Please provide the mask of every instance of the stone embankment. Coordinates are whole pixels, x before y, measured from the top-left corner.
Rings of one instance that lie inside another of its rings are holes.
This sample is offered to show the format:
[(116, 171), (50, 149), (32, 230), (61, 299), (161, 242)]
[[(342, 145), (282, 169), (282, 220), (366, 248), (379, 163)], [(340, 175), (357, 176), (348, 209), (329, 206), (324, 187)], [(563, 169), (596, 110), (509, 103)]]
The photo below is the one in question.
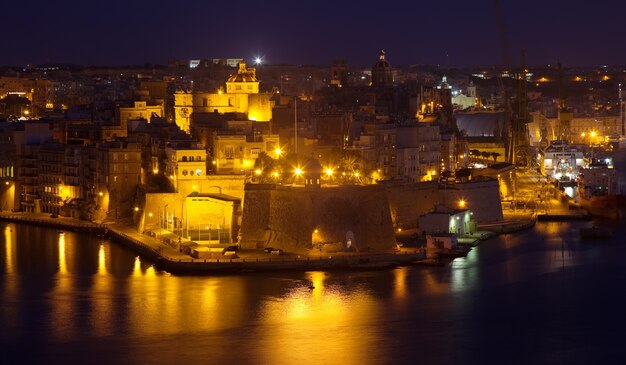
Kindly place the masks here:
[(139, 233), (131, 227), (90, 223), (64, 217), (54, 218), (44, 214), (0, 213), (0, 220), (96, 234), (128, 247), (143, 256), (155, 262), (158, 268), (175, 273), (221, 273), (281, 270), (338, 270), (342, 269), (355, 270), (392, 268), (397, 266), (420, 265), (433, 265), (438, 263), (427, 259), (424, 250), (417, 249), (412, 251), (407, 250), (391, 253), (350, 253), (322, 254), (318, 256), (308, 256), (284, 255), (276, 256), (257, 251), (242, 252), (242, 257), (230, 258), (195, 259), (181, 253), (177, 244), (166, 243), (160, 239)]

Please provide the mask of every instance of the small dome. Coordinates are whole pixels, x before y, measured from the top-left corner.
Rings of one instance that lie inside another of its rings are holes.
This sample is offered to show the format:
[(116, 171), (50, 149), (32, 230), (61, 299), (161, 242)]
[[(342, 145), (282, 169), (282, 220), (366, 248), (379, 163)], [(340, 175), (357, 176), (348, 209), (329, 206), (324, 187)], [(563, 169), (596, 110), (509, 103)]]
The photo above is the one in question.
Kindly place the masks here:
[(305, 163), (303, 167), (303, 171), (306, 177), (307, 176), (318, 176), (318, 177), (322, 174), (323, 170), (322, 166), (318, 160), (314, 158), (309, 158)]

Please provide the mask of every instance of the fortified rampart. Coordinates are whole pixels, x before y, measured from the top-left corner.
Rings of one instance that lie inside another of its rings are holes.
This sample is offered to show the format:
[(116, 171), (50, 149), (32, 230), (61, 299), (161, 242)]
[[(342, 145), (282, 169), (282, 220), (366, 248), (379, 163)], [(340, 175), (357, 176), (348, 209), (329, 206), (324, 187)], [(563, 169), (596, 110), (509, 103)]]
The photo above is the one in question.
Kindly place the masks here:
[(383, 186), (336, 186), (311, 189), (295, 186), (247, 184), (245, 188), (245, 203), (243, 209), (243, 220), (241, 230), (241, 245), (245, 248), (258, 248), (267, 247), (280, 248), (286, 251), (305, 253), (314, 248), (313, 244), (335, 244), (345, 249), (350, 248), (356, 251), (391, 251), (396, 245), (389, 207), (388, 194)]
[[(471, 210), (473, 213), (473, 219), (478, 223), (502, 221), (503, 215), (500, 197), (499, 182), (495, 179), (486, 177), (482, 178), (476, 178), (469, 182), (457, 183), (445, 186), (440, 189), (440, 194), (444, 205), (448, 207), (457, 209), (462, 208)], [(463, 199), (464, 205), (460, 207), (459, 203)]]
[(423, 183), (401, 184), (388, 184), (386, 188), (388, 192), (388, 198), (393, 222), (395, 227), (404, 229), (418, 227), (418, 221), (420, 216), (432, 211), (436, 204), (442, 204), (442, 199), (439, 193), (438, 182), (421, 182)]

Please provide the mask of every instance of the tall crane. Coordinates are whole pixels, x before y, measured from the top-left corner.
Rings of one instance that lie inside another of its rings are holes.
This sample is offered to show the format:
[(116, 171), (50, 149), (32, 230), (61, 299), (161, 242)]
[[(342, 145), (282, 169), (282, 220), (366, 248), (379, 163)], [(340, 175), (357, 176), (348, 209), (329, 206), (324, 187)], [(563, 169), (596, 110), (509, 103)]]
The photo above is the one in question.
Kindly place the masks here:
[[(530, 151), (528, 131), (527, 125), (530, 121), (527, 110), (526, 68), (525, 63), (525, 51), (522, 49), (520, 70), (516, 73), (510, 72), (509, 75), (515, 75), (517, 86), (516, 101), (515, 106), (510, 114), (510, 136), (508, 141), (507, 156), (507, 161), (515, 165), (524, 166), (529, 166), (530, 162)], [(510, 68), (510, 62), (508, 41), (502, 6), (500, 0), (495, 0), (495, 5), (502, 57), (505, 68)], [(504, 103), (507, 112), (511, 112), (511, 106), (509, 101), (503, 84), (499, 81), (505, 98)]]

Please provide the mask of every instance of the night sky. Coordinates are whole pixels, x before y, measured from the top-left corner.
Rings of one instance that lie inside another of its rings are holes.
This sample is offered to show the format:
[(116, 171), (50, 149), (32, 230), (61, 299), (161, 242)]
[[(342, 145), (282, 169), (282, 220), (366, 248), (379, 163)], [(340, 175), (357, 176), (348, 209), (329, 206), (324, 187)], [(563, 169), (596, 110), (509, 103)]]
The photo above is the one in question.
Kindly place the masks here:
[[(384, 49), (392, 65), (424, 64), (449, 66), (489, 65), (502, 64), (502, 60), (494, 0), (404, 1), (352, 1), (330, 0), (304, 1), (188, 1), (137, 1), (123, 0), (101, 1), (13, 1), (0, 5), (4, 48), (0, 53), (0, 65), (63, 63), (90, 65), (163, 64), (174, 59), (219, 58), (243, 58), (250, 60), (259, 54), (269, 63), (327, 65), (336, 57), (344, 58), (353, 66), (372, 66), (380, 49)], [(559, 58), (564, 65), (626, 64), (625, 28), (626, 0), (526, 0), (502, 0), (511, 58), (517, 64), (521, 47), (527, 48), (527, 63), (531, 65), (554, 63)]]

